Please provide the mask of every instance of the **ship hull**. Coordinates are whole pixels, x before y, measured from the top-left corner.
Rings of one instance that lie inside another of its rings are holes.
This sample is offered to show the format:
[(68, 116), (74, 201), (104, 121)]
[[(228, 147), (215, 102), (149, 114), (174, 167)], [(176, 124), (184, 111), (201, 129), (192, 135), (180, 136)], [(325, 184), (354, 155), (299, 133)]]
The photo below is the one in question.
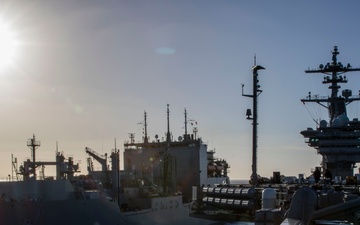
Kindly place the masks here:
[(189, 204), (182, 204), (172, 207), (161, 205), (157, 208), (127, 212), (120, 212), (116, 202), (112, 202), (105, 199), (97, 199), (95, 200), (66, 200), (44, 201), (2, 201), (0, 204), (0, 224), (13, 225), (65, 225), (63, 224), (72, 225), (130, 225), (134, 224), (141, 225), (191, 225), (203, 225), (214, 224), (214, 221), (189, 217)]

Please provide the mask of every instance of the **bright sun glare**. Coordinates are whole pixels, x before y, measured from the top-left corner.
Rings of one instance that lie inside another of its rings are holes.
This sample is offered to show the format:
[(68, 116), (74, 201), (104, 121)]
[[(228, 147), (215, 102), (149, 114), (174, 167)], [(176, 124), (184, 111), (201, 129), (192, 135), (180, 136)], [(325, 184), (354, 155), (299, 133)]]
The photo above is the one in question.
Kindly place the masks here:
[(17, 44), (17, 42), (13, 32), (9, 29), (11, 28), (0, 20), (0, 69), (2, 68), (7, 64), (12, 64), (15, 56), (16, 56)]

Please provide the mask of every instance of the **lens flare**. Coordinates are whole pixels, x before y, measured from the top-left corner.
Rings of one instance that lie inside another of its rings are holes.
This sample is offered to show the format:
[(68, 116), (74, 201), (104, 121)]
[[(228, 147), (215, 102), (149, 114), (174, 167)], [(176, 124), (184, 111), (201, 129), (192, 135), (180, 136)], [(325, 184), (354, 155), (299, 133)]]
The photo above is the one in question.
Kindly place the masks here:
[(17, 41), (15, 37), (14, 32), (12, 32), (9, 26), (1, 21), (0, 22), (0, 68), (4, 67), (4, 65), (8, 64), (12, 64), (17, 52)]

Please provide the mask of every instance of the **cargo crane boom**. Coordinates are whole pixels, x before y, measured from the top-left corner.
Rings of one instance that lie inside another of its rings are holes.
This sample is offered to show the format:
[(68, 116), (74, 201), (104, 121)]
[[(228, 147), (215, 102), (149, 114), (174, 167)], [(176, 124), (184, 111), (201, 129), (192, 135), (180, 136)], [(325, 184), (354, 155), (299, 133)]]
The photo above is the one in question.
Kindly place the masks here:
[(85, 152), (95, 159), (96, 161), (100, 163), (102, 167), (102, 171), (107, 171), (107, 156), (106, 152), (105, 155), (101, 155), (96, 152), (93, 150), (87, 147), (85, 148)]

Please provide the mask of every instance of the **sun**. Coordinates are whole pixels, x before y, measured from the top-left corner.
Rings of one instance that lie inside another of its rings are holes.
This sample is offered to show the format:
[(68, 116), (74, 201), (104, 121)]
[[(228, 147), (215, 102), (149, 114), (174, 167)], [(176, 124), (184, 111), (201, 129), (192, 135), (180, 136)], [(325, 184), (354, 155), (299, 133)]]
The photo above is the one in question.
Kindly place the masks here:
[(0, 21), (0, 68), (2, 68), (7, 64), (13, 64), (13, 61), (16, 56), (17, 50), (17, 41), (15, 35), (15, 34), (10, 28), (10, 26)]

